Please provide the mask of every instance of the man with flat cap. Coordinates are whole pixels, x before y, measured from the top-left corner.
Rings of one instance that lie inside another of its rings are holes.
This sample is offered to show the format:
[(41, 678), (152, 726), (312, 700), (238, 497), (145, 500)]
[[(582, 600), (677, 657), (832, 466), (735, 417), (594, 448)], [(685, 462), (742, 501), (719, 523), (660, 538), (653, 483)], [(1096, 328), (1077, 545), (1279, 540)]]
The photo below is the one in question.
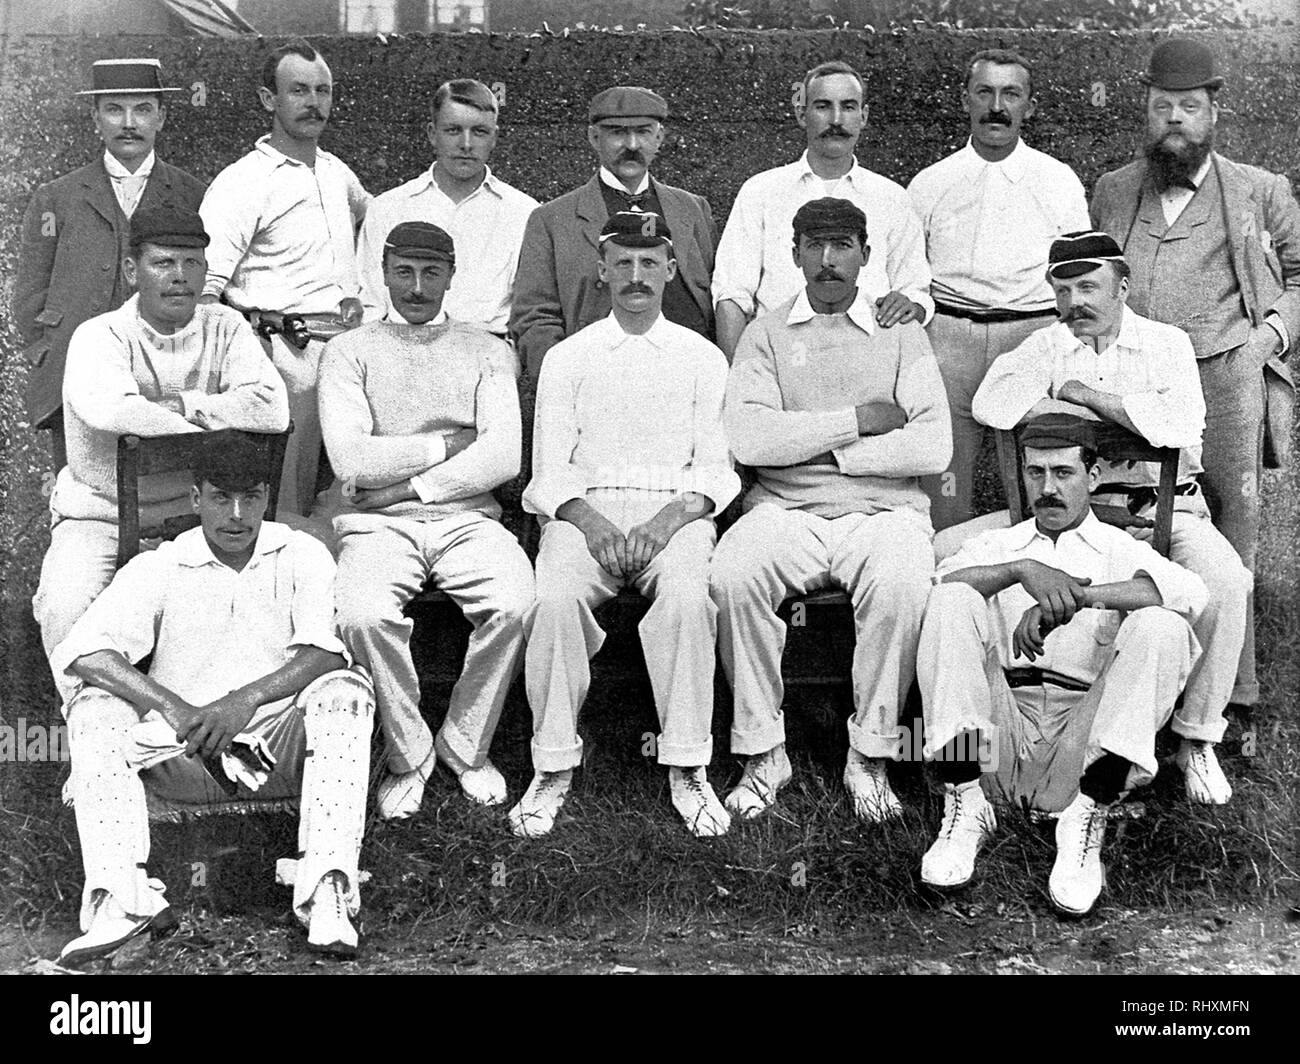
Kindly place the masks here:
[[(320, 412), (328, 456), (340, 482), (333, 494), (342, 511), (333, 524), (340, 541), (335, 621), (352, 654), (373, 676), (389, 771), (377, 794), (378, 813), (385, 820), (414, 816), (438, 759), (452, 770), (469, 799), (489, 806), (506, 800), (506, 783), (487, 756), (508, 688), (519, 670), (523, 648), (523, 617), (533, 598), (532, 566), (514, 536), (500, 522), (501, 507), (491, 492), (518, 474), (522, 452), (516, 357), (506, 342), (477, 327), (451, 321), (441, 304), (456, 268), (453, 238), (433, 223), (409, 220), (391, 229), (382, 252), (390, 315), (329, 341), (320, 366)], [(430, 579), (457, 604), (473, 626), (461, 675), (452, 692), (444, 724), (435, 739), (420, 713), (420, 686), (409, 648), (412, 624), (402, 610)]]
[(160, 65), (156, 59), (114, 59), (93, 63), (93, 87), (76, 95), (91, 98), (90, 119), (105, 149), (101, 158), (36, 189), (24, 216), (12, 307), (28, 366), (27, 416), (33, 428), (50, 430), (56, 471), (66, 463), (61, 391), (69, 339), (83, 321), (120, 306), (132, 292), (121, 267), (127, 253), (130, 219), (137, 208), (169, 207), (196, 211), (204, 193), (204, 182), (156, 157), (155, 141), (166, 120), (165, 94), (181, 91), (163, 86)]
[(1053, 237), (1088, 226), (1087, 198), (1080, 180), (1068, 165), (1024, 143), (1020, 133), (1038, 109), (1030, 63), (1022, 54), (1001, 48), (977, 51), (967, 63), (961, 104), (969, 119), (970, 138), (962, 148), (921, 171), (908, 185), (908, 195), (924, 229), (936, 311), (927, 329), (945, 381), (953, 420), (955, 457), (944, 475), (926, 480), (935, 528), (940, 531), (971, 517), (976, 465), (986, 431), (970, 414), (971, 398), (992, 361), (1055, 318), (1052, 293), (1044, 278), (1044, 255)]
[[(1047, 271), (1061, 321), (1039, 331), (995, 361), (973, 399), (972, 410), (980, 423), (1007, 430), (1035, 415), (1056, 408), (1114, 423), (1157, 446), (1181, 448), (1170, 557), (1202, 578), (1211, 595), (1193, 628), (1204, 653), (1191, 673), (1172, 729), (1182, 740), (1177, 756), (1191, 801), (1222, 805), (1232, 791), (1213, 750), (1226, 731), (1224, 712), (1231, 698), (1245, 637), (1248, 601), (1254, 580), (1227, 539), (1213, 526), (1199, 483), (1205, 410), (1191, 342), (1181, 329), (1144, 318), (1127, 307), (1131, 274), (1116, 242), (1106, 233), (1079, 231), (1051, 243)], [(1122, 516), (1152, 517), (1159, 476), (1158, 464), (1099, 460), (1100, 482), (1093, 494), (1093, 504), (1118, 508)], [(1009, 523), (1004, 511), (997, 523)]]
[(755, 469), (757, 481), (744, 500), (745, 513), (721, 538), (711, 566), (711, 593), (719, 611), (719, 652), (735, 696), (731, 751), (747, 758), (742, 778), (725, 802), (735, 814), (753, 818), (769, 808), (792, 775), (785, 744), (781, 664), (787, 628), (776, 612), (784, 599), (829, 586), (841, 587), (852, 599), (856, 638), (852, 670), (854, 713), (848, 724), (849, 750), (843, 779), (858, 818), (875, 823), (902, 813), (884, 767), (902, 748), (898, 715), (914, 675), (916, 641), (933, 566), (929, 504), (918, 478), (944, 470), (951, 457), (951, 423), (939, 368), (919, 320), (881, 327), (872, 294), (858, 282), (873, 251), (863, 210), (847, 200), (827, 197), (806, 202), (793, 214), (794, 256), (806, 285), (755, 321), (742, 335), (728, 379), (724, 421), (735, 459)]
[[(113, 576), (118, 546), (116, 452), (118, 437), (126, 433), (148, 437), (226, 428), (268, 433), (283, 432), (289, 420), (286, 390), (247, 322), (231, 308), (198, 304), (206, 268), (204, 251), (209, 239), (196, 212), (173, 208), (139, 208), (133, 213), (122, 271), (125, 283), (136, 291), (122, 306), (80, 324), (69, 343), (63, 389), (68, 461), (59, 473), (50, 499), (51, 537), (33, 604), (47, 656)], [(141, 527), (158, 526), (166, 518), (190, 513), (190, 480), (184, 473), (142, 476), (139, 487)]]
[[(1254, 571), (1259, 529), (1261, 480), (1264, 466), (1285, 468), (1288, 461), (1294, 386), (1285, 359), (1300, 335), (1300, 212), (1287, 177), (1229, 160), (1213, 150), (1223, 77), (1216, 72), (1214, 55), (1204, 44), (1184, 38), (1159, 43), (1139, 80), (1146, 86), (1146, 137), (1144, 157), (1098, 179), (1091, 204), (1092, 225), (1116, 238), (1132, 270), (1131, 307), (1140, 315), (1181, 327), (1191, 337), (1206, 405), (1202, 484), (1212, 516), (1248, 569)], [(1252, 609), (1233, 702), (1248, 706), (1258, 700)]]
[(558, 343), (546, 358), (538, 388), (532, 478), (523, 496), (525, 510), (537, 514), (543, 526), (537, 562), (537, 598), (526, 619), (525, 681), (533, 718), (533, 782), (509, 816), (516, 835), (538, 836), (550, 833), (583, 754), (576, 723), (590, 683), (589, 662), (605, 638), (591, 611), (629, 585), (653, 601), (639, 628), (661, 730), (656, 745), (658, 763), (668, 767), (672, 804), (694, 836), (725, 834), (731, 821), (706, 778), (711, 755), (716, 612), (709, 595), (708, 565), (716, 538), (714, 519), (737, 494), (740, 484), (730, 462), (721, 416), (727, 368), (725, 358), (712, 343), (662, 314), (663, 293), (677, 271), (672, 229), (657, 213), (619, 211), (602, 226), (596, 273), (612, 297), (612, 313)]
[(1167, 720), (1200, 651), (1191, 626), (1208, 599), (1203, 581), (1120, 529), (1103, 523), (1090, 510), (1090, 494), (1100, 479), (1092, 421), (1059, 412), (1035, 418), (1023, 429), (1024, 481), (1033, 516), (1013, 527), (985, 531), (938, 565), (925, 611), (916, 661), (926, 732), (924, 757), (935, 762), (946, 793), (939, 835), (922, 860), (922, 880), (931, 886), (956, 889), (971, 879), (978, 850), (997, 827), (991, 798), (1059, 814), (1055, 831), (1057, 853), (1047, 888), (1057, 910), (1075, 916), (1090, 912), (1105, 883), (1101, 854), (1108, 808), (1130, 789), (1150, 782), (1158, 770), (1154, 737)]
[(925, 257), (925, 236), (905, 190), (899, 184), (860, 165), (854, 152), (868, 120), (864, 78), (849, 64), (838, 60), (819, 64), (805, 74), (795, 117), (805, 133), (807, 148), (800, 160), (758, 173), (744, 182), (736, 198), (720, 242), (712, 290), (716, 309), (718, 344), (731, 358), (744, 328), (757, 314), (769, 312), (797, 294), (805, 283), (787, 253), (791, 218), (802, 204), (821, 197), (839, 197), (851, 201), (866, 214), (874, 250), (862, 274), (862, 288), (874, 302), (877, 324), (885, 328), (912, 321), (928, 322), (934, 313), (930, 270)]
[(587, 183), (537, 208), (529, 219), (523, 239), (510, 322), (525, 371), (535, 382), (547, 351), (560, 340), (609, 315), (612, 295), (598, 273), (596, 252), (603, 226), (612, 215), (626, 210), (657, 213), (673, 232), (677, 269), (665, 286), (662, 310), (667, 319), (706, 337), (712, 336), (713, 316), (710, 288), (716, 233), (709, 204), (705, 198), (652, 179), (649, 171), (664, 142), (668, 106), (662, 97), (647, 88), (619, 85), (596, 94), (589, 103), (587, 138), (599, 161), (599, 170)]

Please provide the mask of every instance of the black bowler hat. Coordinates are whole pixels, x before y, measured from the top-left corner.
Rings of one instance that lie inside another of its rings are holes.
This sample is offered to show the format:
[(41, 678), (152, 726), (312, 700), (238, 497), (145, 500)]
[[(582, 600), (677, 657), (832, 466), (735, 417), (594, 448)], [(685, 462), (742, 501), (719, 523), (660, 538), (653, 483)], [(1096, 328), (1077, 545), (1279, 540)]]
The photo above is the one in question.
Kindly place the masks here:
[(171, 207), (137, 209), (133, 214), (130, 223), (129, 247), (134, 250), (147, 243), (169, 247), (203, 248), (209, 245), (210, 239), (204, 228), (201, 217), (195, 212)]
[(602, 229), (600, 236), (601, 245), (610, 240), (621, 246), (634, 247), (652, 247), (662, 245), (672, 246), (671, 232), (662, 216), (654, 212), (620, 211), (611, 216)]
[(1123, 261), (1122, 249), (1110, 235), (1101, 231), (1080, 231), (1066, 234), (1052, 242), (1049, 251), (1047, 275), (1055, 279), (1067, 279), (1087, 273), (1110, 261)]
[(1072, 414), (1062, 413), (1049, 413), (1037, 416), (1026, 423), (1018, 435), (1021, 447), (1032, 447), (1038, 449), (1053, 449), (1072, 446), (1078, 446), (1096, 452), (1095, 422)]
[(114, 94), (157, 94), (183, 91), (179, 88), (162, 86), (161, 65), (158, 60), (145, 58), (126, 59), (113, 59), (96, 61), (92, 66), (92, 89), (76, 92), (77, 96), (94, 96)]
[(1224, 78), (1216, 73), (1214, 55), (1208, 47), (1195, 40), (1176, 37), (1162, 42), (1152, 51), (1147, 72), (1138, 75), (1139, 81), (1146, 86), (1169, 91), (1181, 91), (1202, 88), (1217, 90), (1224, 84)]
[(441, 259), (454, 264), (455, 260), (454, 241), (446, 231), (434, 224), (420, 221), (409, 221), (398, 224), (389, 233), (383, 250), (405, 257), (430, 260)]
[(858, 234), (865, 246), (866, 240), (866, 217), (864, 212), (852, 202), (841, 198), (825, 197), (804, 203), (795, 213), (792, 223), (795, 241), (803, 233), (826, 232), (848, 232)]

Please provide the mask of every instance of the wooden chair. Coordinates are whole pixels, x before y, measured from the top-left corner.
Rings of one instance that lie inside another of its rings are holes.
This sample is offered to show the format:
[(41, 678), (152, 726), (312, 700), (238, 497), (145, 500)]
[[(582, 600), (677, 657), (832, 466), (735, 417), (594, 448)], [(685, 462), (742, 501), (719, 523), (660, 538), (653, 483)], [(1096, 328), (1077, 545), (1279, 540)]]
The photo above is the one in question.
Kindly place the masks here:
[[(1113, 422), (1099, 422), (1096, 428), (1098, 451), (1101, 456), (1112, 461), (1154, 461), (1160, 463), (1159, 485), (1156, 491), (1156, 508), (1153, 531), (1153, 546), (1162, 556), (1169, 557), (1179, 459), (1179, 449), (1157, 447)], [(1016, 430), (998, 430), (997, 435), (997, 455), (1012, 525), (1024, 520), (1027, 510), (1023, 479), (1023, 455)], [(1098, 511), (1098, 519), (1114, 524), (1105, 511)]]
[[(158, 528), (142, 528), (139, 507), (139, 482), (141, 477), (170, 472), (192, 471), (196, 463), (200, 443), (216, 435), (230, 435), (240, 430), (223, 429), (210, 432), (187, 433), (155, 437), (142, 437), (130, 434), (119, 437), (117, 452), (118, 516), (118, 542), (117, 565), (119, 569), (138, 553), (142, 537), (170, 539), (199, 523), (196, 515), (168, 519)], [(291, 422), (285, 432), (273, 434), (244, 433), (262, 442), (269, 493), (266, 520), (275, 520), (280, 479), (286, 444), (294, 427)]]

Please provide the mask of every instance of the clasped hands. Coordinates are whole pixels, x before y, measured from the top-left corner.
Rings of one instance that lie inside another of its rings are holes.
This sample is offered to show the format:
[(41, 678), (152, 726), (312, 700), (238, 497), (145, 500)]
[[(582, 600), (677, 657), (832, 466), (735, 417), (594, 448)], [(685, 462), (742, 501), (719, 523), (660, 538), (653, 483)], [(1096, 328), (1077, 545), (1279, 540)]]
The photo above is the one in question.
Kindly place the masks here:
[(232, 739), (245, 729), (260, 704), (254, 696), (237, 690), (203, 706), (194, 706), (179, 699), (162, 711), (163, 718), (175, 729), (177, 741), (186, 743), (185, 756), (199, 755), (206, 760), (226, 751)]
[(604, 569), (613, 576), (630, 579), (641, 573), (664, 548), (677, 529), (661, 512), (648, 520), (632, 527), (624, 534), (617, 526), (602, 515), (597, 515), (583, 531), (589, 552)]
[(1088, 588), (1092, 579), (1075, 577), (1063, 571), (1034, 560), (1026, 560), (1022, 565), (1019, 582), (1035, 600), (1035, 604), (1026, 610), (1013, 633), (1012, 642), (1014, 654), (1034, 660), (1042, 653), (1046, 635), (1056, 628), (1068, 624), (1079, 610), (1092, 604)]

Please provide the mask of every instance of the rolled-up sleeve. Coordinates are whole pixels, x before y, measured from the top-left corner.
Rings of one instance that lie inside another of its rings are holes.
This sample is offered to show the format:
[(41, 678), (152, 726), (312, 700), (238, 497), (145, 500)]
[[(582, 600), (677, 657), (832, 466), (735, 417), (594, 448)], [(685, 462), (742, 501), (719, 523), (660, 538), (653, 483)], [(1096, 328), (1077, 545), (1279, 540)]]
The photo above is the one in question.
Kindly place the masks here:
[(1198, 575), (1162, 556), (1146, 542), (1130, 539), (1129, 544), (1123, 544), (1122, 567), (1128, 572), (1121, 578), (1128, 579), (1145, 572), (1155, 585), (1162, 598), (1162, 606), (1185, 617), (1189, 622), (1194, 621), (1207, 606), (1209, 594), (1206, 584)]
[(715, 306), (725, 300), (734, 301), (749, 317), (754, 314), (757, 306), (756, 295), (761, 278), (764, 239), (761, 189), (757, 178), (751, 178), (741, 188), (734, 202), (718, 246), (712, 280), (712, 296)]
[(116, 652), (135, 665), (154, 649), (157, 628), (161, 617), (165, 592), (172, 570), (166, 549), (139, 554), (117, 573), (111, 583), (92, 603), (50, 655), (51, 669), (65, 698), (83, 682), (70, 668), (80, 658), (103, 651)]
[(328, 549), (318, 541), (308, 536), (294, 535), (284, 551), (287, 556), (282, 560), (292, 566), (292, 595), (290, 607), (291, 633), (289, 649), (313, 647), (342, 656), (351, 665), (351, 657), (335, 629), (333, 583), (337, 569)]

